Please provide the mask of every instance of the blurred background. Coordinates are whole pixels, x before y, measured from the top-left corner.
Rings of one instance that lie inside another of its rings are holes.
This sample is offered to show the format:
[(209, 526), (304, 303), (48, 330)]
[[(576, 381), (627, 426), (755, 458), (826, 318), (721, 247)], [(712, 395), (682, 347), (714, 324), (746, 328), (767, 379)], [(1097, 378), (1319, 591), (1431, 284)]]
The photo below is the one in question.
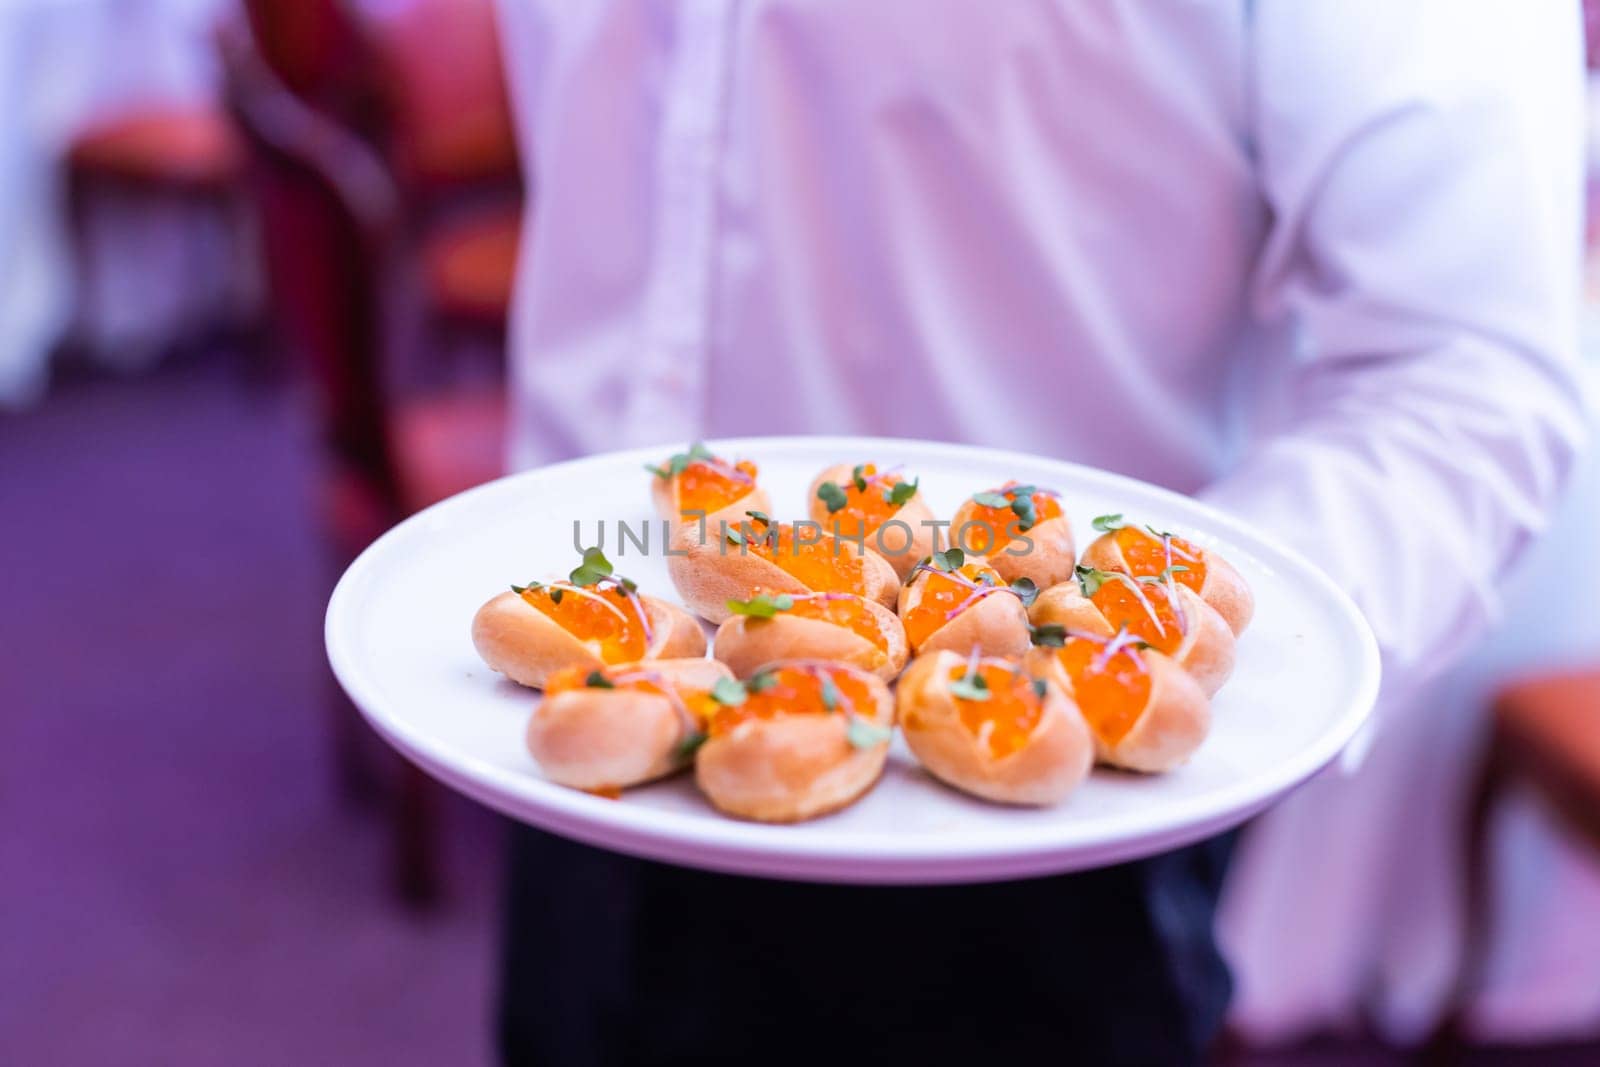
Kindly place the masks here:
[[(342, 565), (398, 518), (500, 472), (506, 313), (519, 242), (536, 240), (512, 134), (492, 0), (0, 0), (0, 562), (0, 1063), (475, 1063), (491, 1061), (501, 833), (496, 817), (442, 791), (382, 748), (335, 689), (321, 646), (321, 612)], [(1229, 885), (1222, 932), (1239, 981), (1231, 1034), (1219, 1063), (1600, 1063), (1600, 611), (1547, 612), (1550, 602), (1592, 604), (1600, 593), (1600, 464), (1587, 460), (1548, 536), (1508, 579), (1506, 616), (1460, 665), (1396, 713), (1356, 774), (1325, 776), (1249, 830)], [(1591, 384), (1600, 378), (1600, 267), (1590, 269), (1585, 347)], [(1590, 124), (1591, 205), (1600, 204), (1600, 118)]]

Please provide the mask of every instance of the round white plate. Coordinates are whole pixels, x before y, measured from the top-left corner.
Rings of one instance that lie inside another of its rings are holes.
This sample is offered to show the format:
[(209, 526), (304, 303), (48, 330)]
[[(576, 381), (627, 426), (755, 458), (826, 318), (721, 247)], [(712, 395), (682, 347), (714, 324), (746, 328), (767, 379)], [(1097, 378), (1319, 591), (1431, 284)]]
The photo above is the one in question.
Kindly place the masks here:
[[(1222, 513), (1163, 489), (1081, 466), (1010, 452), (905, 440), (814, 437), (711, 441), (717, 454), (754, 459), (778, 518), (804, 517), (804, 494), (816, 471), (840, 461), (906, 464), (937, 516), (949, 517), (968, 494), (1013, 479), (1058, 489), (1082, 547), (1092, 537), (1091, 518), (1111, 511), (1179, 533), (1233, 561), (1258, 599), (1254, 621), (1240, 641), (1235, 675), (1214, 701), (1214, 731), (1188, 765), (1152, 778), (1097, 769), (1083, 787), (1054, 809), (1032, 810), (994, 806), (946, 788), (921, 771), (897, 736), (883, 780), (859, 802), (839, 813), (801, 825), (771, 826), (736, 821), (715, 813), (687, 775), (629, 791), (617, 802), (547, 783), (523, 746), (523, 731), (537, 696), (492, 672), (477, 657), (468, 634), (479, 604), (514, 582), (563, 576), (601, 535), (617, 571), (636, 580), (643, 591), (674, 600), (643, 464), (663, 461), (658, 450), (600, 455), (501, 479), (438, 504), (388, 531), (353, 563), (332, 594), (325, 636), (333, 671), (373, 726), (399, 750), (448, 785), (514, 818), (590, 844), (671, 863), (751, 875), (851, 883), (935, 883), (997, 880), (1102, 866), (1172, 848), (1227, 829), (1263, 809), (1332, 761), (1369, 715), (1378, 688), (1379, 662), (1372, 634), (1350, 600), (1307, 560)], [(651, 534), (646, 555), (630, 541), (619, 551), (617, 523)]]

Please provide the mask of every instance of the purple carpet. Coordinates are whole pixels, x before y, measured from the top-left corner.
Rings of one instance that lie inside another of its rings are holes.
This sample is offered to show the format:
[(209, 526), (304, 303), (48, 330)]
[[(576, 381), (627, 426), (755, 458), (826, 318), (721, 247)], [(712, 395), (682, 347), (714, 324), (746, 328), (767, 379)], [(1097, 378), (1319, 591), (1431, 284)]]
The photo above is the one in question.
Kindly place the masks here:
[(492, 817), (451, 800), (441, 815), (447, 897), (433, 913), (408, 913), (389, 892), (386, 816), (339, 800), (329, 760), (328, 676), (319, 633), (330, 579), (313, 515), (314, 438), (295, 398), (281, 389), (243, 387), (223, 372), (193, 367), (134, 382), (75, 384), (34, 413), (0, 418), (0, 871), (0, 1064), (469, 1064), (489, 1060), (499, 833)]

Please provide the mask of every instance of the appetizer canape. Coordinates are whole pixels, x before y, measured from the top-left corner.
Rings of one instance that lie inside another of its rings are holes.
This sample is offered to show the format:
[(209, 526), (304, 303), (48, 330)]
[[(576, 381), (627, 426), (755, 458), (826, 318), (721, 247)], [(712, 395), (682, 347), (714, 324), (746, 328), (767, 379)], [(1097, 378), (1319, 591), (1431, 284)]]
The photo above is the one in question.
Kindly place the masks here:
[(646, 469), (654, 476), (651, 481), (653, 503), (659, 515), (675, 524), (682, 522), (693, 525), (702, 518), (715, 527), (717, 520), (727, 515), (742, 517), (745, 510), (771, 510), (767, 495), (757, 483), (758, 468), (748, 460), (729, 461), (714, 455), (701, 442), (695, 442), (684, 452), (674, 454), (659, 466), (646, 465)]
[(1191, 674), (1160, 653), (1145, 648), (1125, 629), (1111, 636), (1078, 632), (1053, 624), (1037, 628), (1035, 637), (1040, 644), (1030, 655), (1030, 663), (1057, 682), (1074, 699), (1093, 736), (1098, 760), (1114, 767), (1150, 773), (1169, 770), (1189, 758), (1208, 734), (1211, 718), (1208, 698)]
[(1086, 566), (1100, 570), (1122, 572), (1141, 578), (1173, 573), (1177, 581), (1197, 593), (1221, 615), (1235, 635), (1242, 634), (1251, 619), (1254, 608), (1253, 595), (1239, 572), (1223, 558), (1171, 533), (1124, 523), (1121, 513), (1097, 517), (1092, 525), (1103, 534), (1086, 548), (1081, 561)]
[(1174, 573), (1136, 578), (1122, 572), (1102, 571), (1080, 565), (1076, 582), (1063, 583), (1038, 595), (1030, 609), (1030, 620), (1035, 626), (1057, 624), (1069, 630), (1109, 637), (1124, 629), (1141, 642), (1170, 657), (1193, 676), (1207, 696), (1213, 695), (1231, 675), (1235, 658), (1235, 637), (1220, 614), (1191, 589), (1177, 582)]
[(947, 649), (964, 654), (976, 647), (985, 656), (1014, 656), (1023, 654), (1029, 647), (1027, 606), (1037, 593), (1031, 582), (1024, 578), (1008, 586), (987, 559), (969, 556), (953, 546), (916, 565), (910, 580), (899, 591), (898, 610), (911, 651), (918, 654)]
[(992, 801), (1023, 805), (1050, 805), (1060, 801), (1084, 780), (1093, 763), (1095, 748), (1089, 730), (1074, 703), (1056, 683), (1015, 659), (984, 658), (974, 652), (966, 656), (945, 649), (917, 659), (897, 686), (897, 712), (902, 731), (914, 755), (936, 777), (961, 790)]
[(733, 614), (719, 628), (713, 641), (713, 655), (731, 668), (739, 677), (747, 677), (765, 664), (780, 660), (805, 659), (841, 662), (871, 671), (886, 681), (892, 680), (906, 664), (908, 652), (904, 630), (897, 616), (886, 607), (848, 592), (777, 593), (760, 592), (746, 600), (730, 600), (726, 606)]
[(706, 649), (705, 636), (697, 621), (677, 606), (639, 593), (634, 583), (612, 573), (612, 566), (598, 547), (585, 550), (583, 561), (565, 581), (531, 582), (496, 595), (478, 610), (472, 624), (472, 640), (480, 656), (492, 668), (524, 686), (540, 687), (551, 672), (570, 666), (591, 670), (632, 661), (702, 656)]
[(792, 822), (811, 818), (843, 808), (865, 793), (878, 779), (884, 767), (894, 719), (894, 701), (886, 684), (874, 674), (848, 665), (815, 661), (790, 661), (770, 665), (743, 683), (719, 684), (712, 692), (715, 707), (696, 759), (696, 781), (715, 807), (730, 815), (765, 822)]
[(1027, 577), (1041, 590), (1068, 580), (1074, 575), (1075, 551), (1073, 532), (1054, 491), (1009, 481), (998, 488), (976, 493), (962, 504), (951, 521), (950, 542), (968, 552), (987, 557), (994, 570), (1007, 582)]
[(873, 463), (854, 465), (840, 464), (822, 471), (807, 491), (811, 519), (827, 531), (847, 540), (865, 540), (866, 544), (889, 561), (902, 581), (908, 577), (915, 564), (939, 548), (933, 516), (919, 491), (919, 479), (905, 480), (897, 467), (881, 470)]
[(733, 681), (729, 668), (713, 659), (690, 658), (657, 660), (593, 669), (575, 665), (552, 673), (545, 681), (545, 694), (530, 719), (526, 735), (528, 749), (547, 777), (560, 785), (614, 796), (624, 788), (650, 781), (688, 766), (705, 724), (715, 706), (710, 694), (719, 682)]
[(769, 593), (848, 592), (889, 606), (894, 603), (899, 580), (889, 563), (869, 548), (835, 538), (811, 524), (773, 523), (763, 511), (749, 511), (742, 522), (708, 527), (706, 538), (687, 537), (667, 555), (668, 570), (683, 601), (695, 613), (716, 624), (730, 617), (729, 600), (747, 600), (761, 590)]

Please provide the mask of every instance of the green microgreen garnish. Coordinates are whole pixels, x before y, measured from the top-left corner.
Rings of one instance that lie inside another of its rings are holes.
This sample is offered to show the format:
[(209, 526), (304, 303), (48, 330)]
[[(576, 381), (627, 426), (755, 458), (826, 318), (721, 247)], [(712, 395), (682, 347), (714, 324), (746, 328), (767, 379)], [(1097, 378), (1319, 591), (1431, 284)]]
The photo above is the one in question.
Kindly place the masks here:
[(709, 739), (709, 734), (698, 731), (687, 736), (680, 744), (677, 749), (677, 755), (680, 760), (685, 760), (693, 757), (696, 753)]
[(823, 675), (820, 686), (820, 698), (825, 709), (831, 712), (836, 710), (842, 699), (842, 695), (831, 676)]
[(1091, 525), (1095, 530), (1103, 532), (1112, 532), (1125, 526), (1122, 512), (1098, 516), (1093, 519)]
[(1105, 582), (1113, 579), (1113, 573), (1086, 566), (1080, 564), (1074, 568), (1084, 595), (1090, 597), (1094, 596)]
[(615, 689), (616, 687), (600, 670), (594, 670), (589, 673), (585, 680), (585, 686), (589, 688), (606, 689)]
[(1025, 532), (1033, 527), (1038, 521), (1036, 508), (1031, 496), (1018, 496), (1011, 504), (1011, 509), (1018, 517), (1018, 532)]
[(1003, 493), (990, 491), (974, 493), (971, 500), (982, 506), (997, 509), (1009, 508), (1012, 502)]
[(865, 464), (857, 464), (852, 471), (852, 480), (858, 492), (865, 492), (867, 485), (864, 475)]
[(1190, 569), (1187, 565), (1175, 564), (1163, 569), (1158, 575), (1142, 576), (1137, 579), (1140, 583), (1155, 585), (1163, 584), (1174, 574), (1187, 571)]
[(1049, 623), (1029, 627), (1030, 637), (1034, 645), (1045, 647), (1063, 647), (1066, 641), (1067, 633), (1065, 626), (1061, 624)]
[(749, 510), (744, 513), (755, 521), (764, 525), (771, 525), (771, 520), (767, 514), (758, 510)]
[(663, 479), (668, 479), (683, 472), (691, 462), (698, 460), (711, 460), (715, 456), (700, 442), (693, 442), (686, 452), (676, 453), (669, 458), (666, 464), (660, 467), (648, 464), (644, 465), (646, 470)]
[(991, 698), (991, 693), (985, 680), (980, 673), (973, 671), (952, 682), (950, 686), (950, 692), (956, 697), (970, 701), (985, 701)]
[(590, 586), (613, 574), (613, 567), (599, 546), (595, 546), (584, 550), (581, 564), (570, 573), (569, 578), (573, 585), (585, 587)]
[(1010, 583), (1009, 588), (1019, 596), (1024, 607), (1031, 606), (1038, 595), (1039, 591), (1036, 584), (1030, 579), (1023, 576)]
[(832, 481), (825, 481), (819, 486), (816, 496), (826, 504), (830, 514), (835, 513), (847, 506), (848, 497), (845, 491), (836, 483)]
[(1035, 694), (1039, 699), (1043, 700), (1047, 694), (1047, 684), (1044, 678), (1034, 677), (1031, 682), (1032, 687)]
[(521, 595), (526, 592), (537, 590), (544, 587), (544, 583), (534, 580), (530, 580), (526, 585), (520, 586), (513, 584), (510, 587), (514, 593)]
[(892, 506), (903, 506), (918, 492), (920, 477), (909, 482), (902, 481), (894, 484), (885, 491), (885, 501)]
[(889, 740), (893, 733), (889, 728), (858, 716), (852, 716), (848, 725), (847, 738), (852, 746), (859, 749), (870, 748)]
[(965, 556), (963, 550), (958, 547), (953, 546), (943, 551), (933, 553), (929, 558), (929, 562), (934, 568), (949, 573), (953, 573), (960, 570), (965, 562)]
[(758, 693), (774, 687), (777, 683), (776, 673), (771, 670), (762, 670), (751, 676), (746, 684), (746, 688), (749, 692)]
[(729, 707), (736, 706), (743, 703), (747, 698), (748, 694), (745, 686), (733, 679), (724, 677), (718, 679), (712, 688), (710, 694), (711, 698), (718, 704)]
[(729, 599), (726, 606), (733, 614), (763, 619), (769, 619), (779, 612), (791, 609), (795, 603), (791, 594), (780, 594), (773, 596), (759, 594), (746, 600)]
[(1170, 539), (1176, 536), (1170, 532), (1159, 530), (1148, 524), (1144, 528), (1158, 540), (1165, 539)]
[(735, 528), (730, 528), (725, 533), (725, 537), (728, 543), (739, 545), (743, 545), (747, 543), (746, 539), (742, 532)]

